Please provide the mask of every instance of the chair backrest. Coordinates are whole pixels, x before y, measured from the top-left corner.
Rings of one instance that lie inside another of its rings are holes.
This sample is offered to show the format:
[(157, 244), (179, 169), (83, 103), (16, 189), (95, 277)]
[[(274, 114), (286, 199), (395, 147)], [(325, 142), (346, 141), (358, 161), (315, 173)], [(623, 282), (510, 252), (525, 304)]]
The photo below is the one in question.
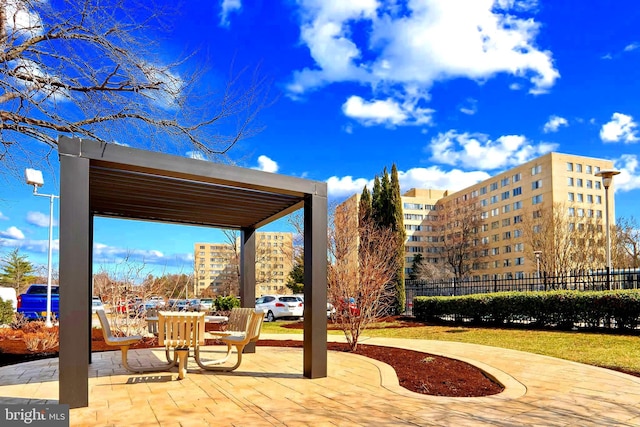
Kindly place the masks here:
[(233, 332), (244, 332), (246, 331), (252, 315), (256, 311), (252, 308), (245, 308), (235, 307), (231, 309), (225, 331)]
[(105, 314), (104, 310), (98, 309), (100, 310), (96, 310), (96, 313), (100, 322), (104, 340), (107, 345), (113, 345), (113, 337), (108, 319)]
[(167, 347), (189, 347), (204, 344), (204, 335), (205, 329), (204, 312), (200, 313), (191, 312), (187, 313), (181, 312), (174, 312), (158, 311), (159, 328), (158, 333), (158, 340), (159, 344)]
[(264, 312), (260, 311), (261, 312), (254, 311), (252, 314), (250, 323), (249, 328), (247, 332), (248, 337), (250, 342), (254, 342), (258, 341), (260, 335), (264, 317)]

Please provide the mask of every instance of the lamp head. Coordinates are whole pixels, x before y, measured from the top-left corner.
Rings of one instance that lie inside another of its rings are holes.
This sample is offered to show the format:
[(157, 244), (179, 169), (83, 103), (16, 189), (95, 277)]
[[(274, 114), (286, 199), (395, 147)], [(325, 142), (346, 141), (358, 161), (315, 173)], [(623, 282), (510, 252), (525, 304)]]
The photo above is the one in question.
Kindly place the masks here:
[(620, 171), (611, 169), (604, 169), (606, 170), (601, 170), (595, 173), (595, 176), (598, 176), (602, 178), (604, 187), (609, 188), (612, 182), (613, 178), (613, 176), (620, 174)]
[(40, 187), (44, 185), (44, 182), (42, 172), (39, 170), (28, 168), (25, 171), (25, 175), (26, 183), (35, 187)]

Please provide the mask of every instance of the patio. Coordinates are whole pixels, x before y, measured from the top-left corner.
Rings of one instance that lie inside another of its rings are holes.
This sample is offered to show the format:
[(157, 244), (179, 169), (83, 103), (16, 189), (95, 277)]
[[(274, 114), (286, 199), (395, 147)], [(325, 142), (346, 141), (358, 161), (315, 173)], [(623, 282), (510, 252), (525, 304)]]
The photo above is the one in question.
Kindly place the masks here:
[[(417, 395), (399, 387), (393, 370), (388, 366), (367, 358), (345, 353), (328, 352), (328, 377), (313, 380), (305, 379), (300, 369), (303, 358), (302, 349), (259, 346), (256, 353), (247, 355), (238, 371), (226, 374), (196, 371), (196, 364), (190, 364), (191, 371), (183, 381), (176, 381), (177, 372), (163, 372), (144, 375), (129, 374), (120, 367), (119, 352), (93, 353), (89, 376), (89, 407), (71, 409), (71, 425), (214, 425), (218, 426), (235, 425), (377, 425), (495, 426), (532, 425), (559, 426), (574, 425), (589, 426), (640, 425), (640, 379), (613, 371), (548, 357), (499, 348), (450, 342), (383, 339), (366, 339), (367, 344), (398, 346), (457, 358), (474, 364), (499, 379), (506, 387), (502, 394), (480, 398), (452, 398)], [(0, 368), (0, 403), (56, 403), (58, 398), (57, 358)], [(163, 359), (163, 350), (133, 350), (130, 355), (145, 364)], [(300, 335), (265, 335), (263, 339), (301, 339)]]

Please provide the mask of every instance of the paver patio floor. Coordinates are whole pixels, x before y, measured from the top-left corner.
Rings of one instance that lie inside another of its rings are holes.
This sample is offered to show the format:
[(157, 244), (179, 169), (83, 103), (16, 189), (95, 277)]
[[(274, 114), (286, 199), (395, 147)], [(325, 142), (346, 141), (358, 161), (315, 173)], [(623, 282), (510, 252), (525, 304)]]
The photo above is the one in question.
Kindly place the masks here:
[[(310, 380), (302, 377), (303, 349), (276, 347), (258, 347), (255, 354), (246, 354), (239, 370), (229, 373), (203, 372), (192, 362), (187, 377), (179, 382), (175, 371), (144, 374), (130, 374), (120, 367), (120, 352), (93, 353), (89, 379), (90, 407), (71, 409), (71, 425), (110, 426), (154, 425), (171, 426), (308, 426), (398, 426), (402, 425), (447, 426), (640, 426), (640, 378), (613, 371), (544, 356), (480, 345), (435, 341), (378, 338), (365, 340), (367, 344), (395, 346), (461, 359), (481, 368), (507, 386), (500, 395), (476, 398), (452, 398), (418, 395), (399, 387), (394, 371), (389, 366), (367, 358), (342, 352), (328, 352), (328, 378)], [(48, 359), (0, 368), (0, 403), (58, 403), (57, 359)], [(164, 351), (159, 349), (130, 351), (131, 363), (151, 364), (163, 361)], [(262, 335), (266, 339), (301, 339), (300, 335)]]

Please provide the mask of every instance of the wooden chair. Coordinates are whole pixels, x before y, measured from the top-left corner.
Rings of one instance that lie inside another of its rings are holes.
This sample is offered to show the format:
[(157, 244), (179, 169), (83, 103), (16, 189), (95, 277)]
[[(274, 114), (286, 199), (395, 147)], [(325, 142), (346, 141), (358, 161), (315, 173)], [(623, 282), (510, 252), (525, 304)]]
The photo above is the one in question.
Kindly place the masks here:
[[(253, 309), (249, 309), (251, 313), (245, 330), (239, 333), (230, 334), (222, 336), (218, 339), (227, 345), (227, 353), (224, 358), (210, 361), (202, 361), (200, 357), (200, 348), (196, 346), (194, 357), (199, 367), (206, 370), (219, 371), (232, 371), (236, 369), (241, 365), (243, 349), (247, 345), (252, 342), (256, 342), (259, 338), (264, 317), (264, 311), (257, 312)], [(219, 366), (227, 361), (232, 351), (233, 346), (236, 348), (237, 356), (236, 364), (232, 366)]]
[[(204, 344), (205, 323), (204, 319), (205, 313), (193, 312), (176, 312), (158, 311), (158, 339), (159, 345), (164, 346), (168, 360), (174, 362), (177, 358), (178, 364), (178, 379), (182, 379), (186, 376), (187, 361), (190, 349), (192, 348), (197, 352), (199, 346)], [(171, 348), (174, 350), (174, 358), (171, 360), (170, 353)]]
[(144, 338), (140, 335), (125, 336), (123, 337), (117, 337), (112, 334), (109, 322), (104, 310), (97, 310), (96, 313), (101, 324), (104, 340), (107, 345), (120, 347), (122, 355), (122, 364), (125, 369), (131, 372), (138, 373), (146, 372), (163, 371), (170, 369), (175, 365), (176, 362), (168, 359), (168, 363), (159, 366), (141, 367), (136, 367), (134, 368), (129, 365), (127, 356), (129, 347)]

